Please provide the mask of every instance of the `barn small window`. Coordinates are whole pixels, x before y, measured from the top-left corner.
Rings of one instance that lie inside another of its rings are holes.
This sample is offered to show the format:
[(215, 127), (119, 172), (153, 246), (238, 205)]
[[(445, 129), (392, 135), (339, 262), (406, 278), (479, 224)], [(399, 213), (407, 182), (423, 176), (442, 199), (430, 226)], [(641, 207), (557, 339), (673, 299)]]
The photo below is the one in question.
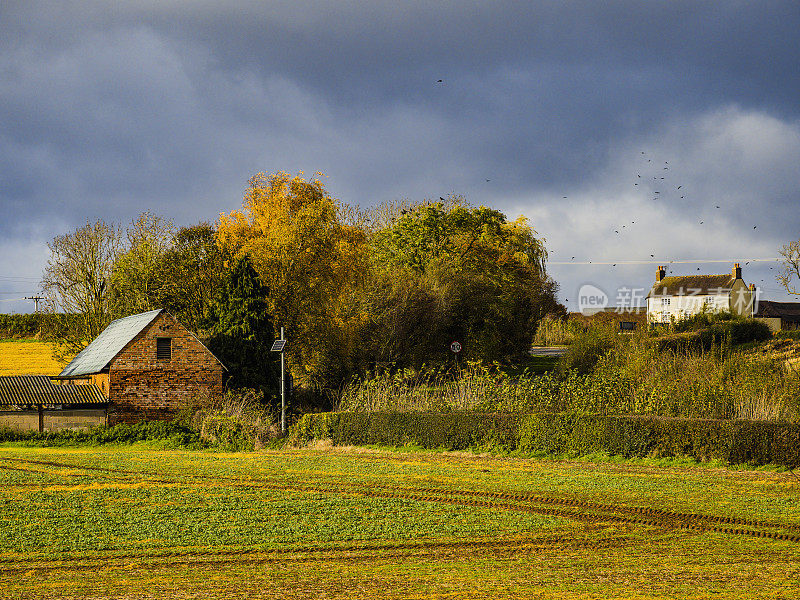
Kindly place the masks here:
[(156, 338), (157, 345), (156, 352), (156, 356), (157, 360), (171, 360), (171, 338), (158, 337), (160, 338)]

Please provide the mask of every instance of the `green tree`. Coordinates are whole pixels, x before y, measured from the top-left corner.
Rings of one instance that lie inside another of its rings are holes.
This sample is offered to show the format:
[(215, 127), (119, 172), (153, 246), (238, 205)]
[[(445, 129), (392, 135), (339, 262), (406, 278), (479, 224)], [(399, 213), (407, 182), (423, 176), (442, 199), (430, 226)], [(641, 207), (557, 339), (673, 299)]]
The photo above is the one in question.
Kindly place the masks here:
[(446, 360), (451, 341), (461, 341), (465, 358), (488, 360), (502, 360), (520, 356), (528, 350), (538, 322), (544, 315), (559, 309), (555, 297), (557, 286), (546, 274), (544, 267), (547, 255), (543, 241), (537, 237), (524, 218), (509, 222), (501, 212), (484, 207), (472, 208), (457, 197), (444, 202), (423, 204), (402, 210), (392, 223), (376, 232), (371, 240), (373, 255), (378, 269), (405, 283), (406, 289), (429, 290), (435, 299), (436, 309), (426, 308), (426, 314), (435, 315), (435, 323), (428, 330), (429, 360)]
[(232, 388), (258, 388), (264, 391), (267, 404), (274, 410), (278, 390), (279, 370), (275, 357), (270, 351), (273, 340), (273, 324), (267, 301), (269, 290), (263, 285), (248, 256), (244, 255), (235, 260), (212, 305), (209, 325), (212, 335), (208, 341), (209, 349), (227, 366), (229, 377), (228, 386)]

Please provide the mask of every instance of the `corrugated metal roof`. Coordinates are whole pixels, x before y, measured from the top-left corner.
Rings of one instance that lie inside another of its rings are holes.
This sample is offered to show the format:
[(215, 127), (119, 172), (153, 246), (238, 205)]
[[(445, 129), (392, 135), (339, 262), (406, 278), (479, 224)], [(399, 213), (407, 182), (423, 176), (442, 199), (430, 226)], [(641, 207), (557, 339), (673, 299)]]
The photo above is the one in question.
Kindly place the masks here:
[(722, 275), (704, 275), (672, 276), (663, 278), (660, 282), (656, 282), (651, 289), (647, 297), (655, 296), (698, 295), (710, 295), (723, 294), (730, 290), (736, 280), (730, 273)]
[(64, 368), (58, 377), (68, 377), (92, 374), (102, 371), (119, 352), (148, 325), (159, 315), (161, 309), (130, 316), (113, 321), (104, 331), (83, 350)]
[(0, 405), (38, 405), (91, 404), (95, 405), (108, 403), (107, 399), (96, 385), (91, 384), (71, 385), (56, 385), (46, 376), (0, 376)]

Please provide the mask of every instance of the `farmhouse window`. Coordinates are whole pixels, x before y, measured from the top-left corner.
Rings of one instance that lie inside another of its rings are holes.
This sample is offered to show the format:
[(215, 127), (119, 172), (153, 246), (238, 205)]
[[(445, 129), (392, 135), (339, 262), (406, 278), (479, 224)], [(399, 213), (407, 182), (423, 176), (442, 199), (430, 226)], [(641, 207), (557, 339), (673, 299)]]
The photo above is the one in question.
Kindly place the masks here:
[(171, 360), (171, 338), (160, 337), (156, 339), (157, 344), (156, 351), (156, 356), (157, 360)]

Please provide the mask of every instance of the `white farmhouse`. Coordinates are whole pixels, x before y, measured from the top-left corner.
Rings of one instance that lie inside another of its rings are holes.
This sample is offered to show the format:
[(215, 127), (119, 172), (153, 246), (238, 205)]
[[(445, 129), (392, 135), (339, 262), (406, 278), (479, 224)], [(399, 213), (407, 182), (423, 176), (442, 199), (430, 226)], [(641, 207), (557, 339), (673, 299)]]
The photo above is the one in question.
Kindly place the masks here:
[(656, 275), (656, 281), (647, 296), (647, 323), (667, 323), (680, 320), (701, 312), (714, 312), (729, 311), (740, 316), (753, 317), (753, 305), (756, 294), (755, 286), (748, 287), (743, 280), (739, 263), (735, 263), (730, 274), (710, 275), (666, 276), (665, 266), (659, 266)]

